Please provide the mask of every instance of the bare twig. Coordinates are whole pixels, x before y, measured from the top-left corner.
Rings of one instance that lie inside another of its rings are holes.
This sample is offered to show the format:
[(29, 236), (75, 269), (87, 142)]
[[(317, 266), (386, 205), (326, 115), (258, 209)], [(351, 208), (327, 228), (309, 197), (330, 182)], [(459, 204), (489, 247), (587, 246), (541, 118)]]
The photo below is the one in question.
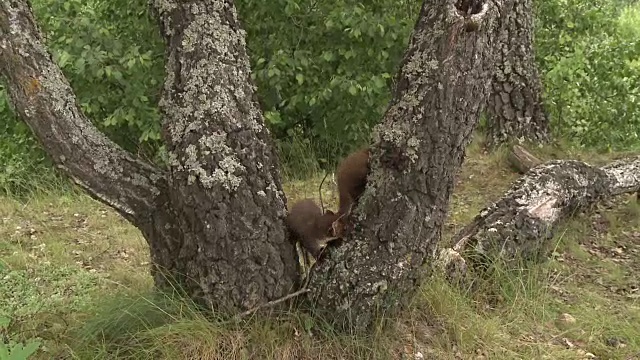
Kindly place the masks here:
[(319, 186), (319, 190), (318, 188), (319, 193), (319, 197), (321, 208), (323, 215), (325, 212), (322, 196), (322, 187), (324, 182), (328, 175), (328, 172), (326, 172), (324, 177)]
[(283, 302), (300, 295), (305, 293), (309, 291), (306, 287), (280, 298), (255, 307), (248, 310), (236, 316), (240, 318), (247, 316), (261, 309), (273, 306)]

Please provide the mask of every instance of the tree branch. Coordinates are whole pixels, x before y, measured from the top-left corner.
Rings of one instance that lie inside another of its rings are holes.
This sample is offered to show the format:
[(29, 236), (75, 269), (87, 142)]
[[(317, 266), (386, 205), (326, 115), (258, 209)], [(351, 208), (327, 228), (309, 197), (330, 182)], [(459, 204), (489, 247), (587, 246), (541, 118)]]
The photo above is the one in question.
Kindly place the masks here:
[(0, 73), (7, 78), (8, 92), (16, 111), (32, 130), (56, 165), (92, 196), (112, 207), (129, 220), (146, 221), (147, 214), (164, 186), (165, 177), (161, 171), (130, 154), (111, 141), (95, 127), (81, 112), (72, 89), (59, 67), (54, 63), (45, 45), (27, 0), (3, 0), (0, 5)]

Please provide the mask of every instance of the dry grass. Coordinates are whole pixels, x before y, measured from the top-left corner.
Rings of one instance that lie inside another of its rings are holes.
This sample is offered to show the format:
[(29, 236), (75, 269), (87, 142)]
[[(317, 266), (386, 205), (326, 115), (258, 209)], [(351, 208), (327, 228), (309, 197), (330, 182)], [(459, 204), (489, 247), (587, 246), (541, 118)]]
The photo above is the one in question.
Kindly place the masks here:
[[(484, 359), (586, 359), (593, 355), (600, 359), (640, 359), (640, 209), (632, 197), (623, 196), (589, 214), (579, 215), (559, 232), (557, 249), (551, 261), (526, 269), (498, 271), (481, 293), (471, 296), (449, 286), (437, 278), (423, 285), (412, 306), (381, 333), (353, 336), (336, 333), (320, 320), (297, 311), (265, 317), (256, 317), (237, 323), (206, 319), (187, 300), (153, 295), (147, 268), (148, 259), (147, 246), (140, 233), (108, 208), (80, 194), (42, 194), (22, 203), (6, 197), (0, 199), (0, 288), (0, 314), (12, 319), (7, 333), (15, 339), (42, 338), (45, 346), (36, 358), (50, 358), (224, 359), (417, 359)], [(504, 153), (484, 154), (476, 141), (468, 150), (469, 156), (458, 178), (446, 231), (448, 237), (473, 217), (483, 206), (498, 198), (517, 177), (506, 164)], [(290, 202), (303, 197), (316, 197), (323, 174), (309, 180), (285, 183), (285, 190)], [(601, 156), (542, 148), (535, 152), (544, 159), (570, 157), (601, 163), (619, 155)], [(336, 191), (330, 175), (325, 182), (323, 196), (326, 206), (336, 209)], [(576, 322), (557, 321), (561, 313), (569, 313)]]

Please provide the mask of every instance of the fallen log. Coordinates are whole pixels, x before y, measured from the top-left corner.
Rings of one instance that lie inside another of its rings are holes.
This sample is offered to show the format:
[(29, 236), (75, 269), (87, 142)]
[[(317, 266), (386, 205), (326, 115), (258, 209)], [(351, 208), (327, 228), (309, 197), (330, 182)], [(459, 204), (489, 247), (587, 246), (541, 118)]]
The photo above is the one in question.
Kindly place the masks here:
[(579, 212), (588, 209), (597, 203), (613, 196), (640, 191), (640, 156), (613, 162), (600, 168), (579, 161), (569, 160), (554, 160), (534, 167), (512, 185), (502, 198), (485, 208), (466, 226), (451, 239), (452, 246), (442, 249), (436, 262), (449, 279), (463, 277), (467, 267), (466, 262), (472, 257), (479, 255), (509, 262), (516, 259), (534, 259), (545, 254), (550, 248), (552, 238), (557, 227), (562, 221)]

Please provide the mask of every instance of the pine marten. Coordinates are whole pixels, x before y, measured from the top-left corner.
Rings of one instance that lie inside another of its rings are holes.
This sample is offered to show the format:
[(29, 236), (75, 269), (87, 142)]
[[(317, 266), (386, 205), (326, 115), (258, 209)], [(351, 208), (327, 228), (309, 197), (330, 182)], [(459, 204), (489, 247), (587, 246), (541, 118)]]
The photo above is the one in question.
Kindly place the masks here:
[(294, 240), (300, 241), (302, 246), (317, 260), (324, 246), (333, 235), (332, 228), (332, 224), (339, 216), (328, 209), (323, 215), (319, 206), (311, 199), (306, 198), (297, 202), (292, 206), (286, 219), (286, 223), (292, 232)]
[(366, 186), (369, 169), (369, 148), (366, 147), (352, 153), (342, 160), (337, 169), (337, 174), (336, 178), (339, 195), (339, 206), (338, 215), (343, 217), (351, 211), (352, 204), (357, 201), (360, 196), (364, 191)]

